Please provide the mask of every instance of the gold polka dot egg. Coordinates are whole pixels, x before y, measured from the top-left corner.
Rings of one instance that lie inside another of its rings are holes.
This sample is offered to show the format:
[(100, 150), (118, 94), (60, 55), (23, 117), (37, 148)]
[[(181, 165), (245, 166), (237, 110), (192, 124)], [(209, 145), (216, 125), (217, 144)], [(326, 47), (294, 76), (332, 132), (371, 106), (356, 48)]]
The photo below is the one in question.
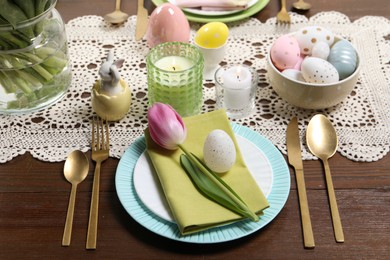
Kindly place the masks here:
[(294, 36), (296, 39), (300, 48), (300, 50), (301, 54), (306, 55), (312, 55), (312, 51), (314, 47), (317, 43), (322, 42), (327, 43), (328, 47), (332, 45), (334, 41), (334, 34), (330, 31), (325, 28), (318, 26), (308, 26), (302, 28), (295, 33)]
[(204, 25), (197, 31), (194, 39), (196, 44), (204, 48), (218, 48), (223, 46), (226, 42), (228, 37), (229, 31), (227, 25), (221, 22), (210, 22)]
[(325, 84), (334, 83), (339, 81), (339, 74), (335, 67), (327, 61), (320, 58), (314, 57), (306, 57), (303, 61), (301, 65), (301, 73), (304, 80), (309, 83), (320, 84)]

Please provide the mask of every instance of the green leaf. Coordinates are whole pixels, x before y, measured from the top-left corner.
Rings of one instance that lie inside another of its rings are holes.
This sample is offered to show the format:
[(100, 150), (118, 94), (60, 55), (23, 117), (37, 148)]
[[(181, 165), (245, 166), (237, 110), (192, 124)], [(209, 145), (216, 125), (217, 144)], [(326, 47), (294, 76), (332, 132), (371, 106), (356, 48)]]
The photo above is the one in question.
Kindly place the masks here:
[(34, 1), (30, 0), (13, 0), (13, 1), (25, 14), (28, 18), (31, 18), (35, 16), (35, 12)]
[(258, 221), (259, 217), (255, 213), (251, 211), (239, 196), (219, 177), (214, 173), (207, 168), (197, 157), (192, 154), (189, 156), (183, 154), (180, 157), (180, 162), (182, 166), (193, 182), (197, 188), (203, 195), (226, 208), (244, 217), (249, 218), (254, 221)]
[(15, 4), (11, 1), (7, 0), (0, 0), (1, 9), (0, 10), (0, 14), (4, 20), (8, 21), (14, 28), (18, 22), (24, 21), (28, 19), (24, 12)]
[(35, 15), (38, 15), (44, 12), (46, 8), (46, 6), (48, 2), (48, 0), (35, 0)]
[(7, 25), (8, 23), (8, 21), (3, 18), (3, 16), (2, 18), (0, 14), (0, 24), (3, 25)]
[[(24, 21), (26, 21), (28, 18), (25, 14), (14, 2), (7, 0), (0, 0), (0, 16), (5, 20), (15, 29), (16, 29), (18, 23)], [(21, 33), (30, 38), (32, 38), (35, 36), (31, 27), (24, 27), (24, 28), (17, 30)]]

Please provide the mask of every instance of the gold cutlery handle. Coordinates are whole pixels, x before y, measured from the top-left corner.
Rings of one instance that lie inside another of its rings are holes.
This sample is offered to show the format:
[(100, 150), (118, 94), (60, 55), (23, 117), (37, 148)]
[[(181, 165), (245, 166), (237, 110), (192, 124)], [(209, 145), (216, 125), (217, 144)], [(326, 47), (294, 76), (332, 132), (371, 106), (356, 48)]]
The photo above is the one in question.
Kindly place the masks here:
[(137, 7), (139, 9), (144, 8), (144, 0), (138, 0)]
[(307, 248), (314, 248), (315, 246), (314, 238), (312, 228), (309, 210), (306, 191), (305, 183), (304, 178), (304, 174), (302, 169), (296, 169), (295, 168), (297, 185), (299, 200), (301, 217), (303, 233), (304, 243), (304, 247)]
[(329, 200), (332, 219), (335, 236), (336, 241), (342, 243), (344, 242), (344, 237), (343, 230), (340, 217), (337, 203), (334, 189), (331, 175), (329, 166), (328, 161), (329, 160), (325, 159), (323, 161), (327, 186), (328, 196)]
[(120, 9), (121, 4), (121, 0), (116, 0), (116, 5), (115, 10), (119, 11)]
[(93, 184), (90, 211), (88, 229), (87, 236), (86, 249), (96, 249), (97, 234), (98, 214), (99, 198), (100, 176), (100, 170), (101, 162), (97, 162), (95, 168)]
[(287, 11), (286, 6), (286, 0), (281, 0), (280, 4), (281, 2), (281, 9), (283, 9)]
[(69, 200), (67, 215), (65, 224), (62, 242), (62, 246), (68, 246), (70, 245), (71, 237), (73, 222), (74, 211), (76, 194), (77, 184), (72, 184), (71, 192)]

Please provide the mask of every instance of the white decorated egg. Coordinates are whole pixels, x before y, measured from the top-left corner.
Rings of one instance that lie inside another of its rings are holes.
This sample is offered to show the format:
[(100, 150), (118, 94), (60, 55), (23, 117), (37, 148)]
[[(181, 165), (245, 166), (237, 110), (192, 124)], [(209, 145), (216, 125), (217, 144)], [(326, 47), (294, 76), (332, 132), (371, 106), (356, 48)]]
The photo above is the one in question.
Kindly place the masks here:
[(328, 57), (328, 61), (336, 68), (340, 76), (340, 80), (344, 79), (350, 76), (356, 69), (358, 60), (356, 51), (352, 45), (346, 40), (340, 40), (333, 45), (331, 49)]
[(282, 74), (289, 78), (293, 80), (305, 82), (305, 80), (302, 75), (301, 71), (294, 69), (285, 69), (287, 70), (283, 70)]
[(228, 171), (234, 164), (236, 160), (236, 151), (234, 143), (230, 136), (224, 131), (219, 129), (217, 129), (210, 132), (206, 139), (204, 144), (203, 151), (204, 160), (207, 166), (213, 171), (218, 173), (222, 173)]
[(271, 59), (274, 65), (280, 70), (288, 69), (289, 68), (293, 68), (299, 62), (300, 58), (300, 51), (297, 40), (291, 35), (284, 35), (279, 37), (272, 46), (270, 52)]
[(328, 47), (332, 45), (334, 41), (334, 36), (332, 32), (322, 27), (318, 26), (308, 26), (301, 29), (295, 33), (295, 37), (298, 42), (300, 49), (301, 54), (310, 55), (312, 54), (312, 50), (315, 44), (319, 42), (324, 42), (328, 44)]
[(306, 82), (320, 84), (326, 84), (333, 83), (339, 81), (339, 77), (338, 72), (334, 66), (327, 61), (316, 57), (306, 57), (303, 61), (301, 65), (301, 71), (302, 75)]
[(322, 41), (315, 44), (312, 49), (312, 55), (310, 56), (320, 58), (326, 60), (327, 60), (328, 57), (330, 52), (330, 48), (328, 44)]

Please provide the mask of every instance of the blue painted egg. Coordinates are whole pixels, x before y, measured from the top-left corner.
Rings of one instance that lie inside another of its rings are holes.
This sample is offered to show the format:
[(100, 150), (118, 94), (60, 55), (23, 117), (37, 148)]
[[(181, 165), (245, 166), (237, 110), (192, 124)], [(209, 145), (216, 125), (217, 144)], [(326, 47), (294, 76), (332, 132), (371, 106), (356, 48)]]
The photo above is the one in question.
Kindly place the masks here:
[(329, 63), (330, 63), (335, 67), (339, 74), (340, 80), (344, 79), (348, 77), (355, 71), (357, 67), (358, 59), (357, 54), (353, 46), (346, 40), (340, 40), (335, 43), (331, 48), (328, 58)]

